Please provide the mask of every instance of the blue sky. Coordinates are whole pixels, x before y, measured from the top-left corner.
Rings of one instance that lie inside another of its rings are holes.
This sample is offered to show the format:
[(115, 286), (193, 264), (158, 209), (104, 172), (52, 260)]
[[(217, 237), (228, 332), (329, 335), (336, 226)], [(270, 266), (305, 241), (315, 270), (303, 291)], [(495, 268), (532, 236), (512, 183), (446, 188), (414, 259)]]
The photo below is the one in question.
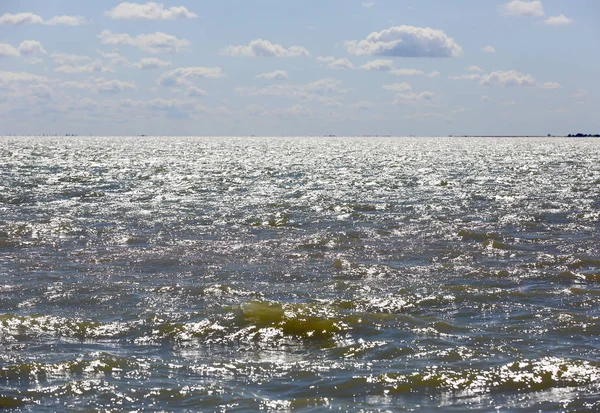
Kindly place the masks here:
[(600, 3), (596, 0), (553, 0), (531, 1), (509, 0), (332, 0), (274, 1), (223, 0), (218, 2), (175, 0), (160, 3), (64, 0), (4, 0), (0, 2), (0, 134), (159, 135), (361, 135), (556, 134), (600, 132), (600, 119), (596, 109), (600, 103), (600, 58), (598, 54)]

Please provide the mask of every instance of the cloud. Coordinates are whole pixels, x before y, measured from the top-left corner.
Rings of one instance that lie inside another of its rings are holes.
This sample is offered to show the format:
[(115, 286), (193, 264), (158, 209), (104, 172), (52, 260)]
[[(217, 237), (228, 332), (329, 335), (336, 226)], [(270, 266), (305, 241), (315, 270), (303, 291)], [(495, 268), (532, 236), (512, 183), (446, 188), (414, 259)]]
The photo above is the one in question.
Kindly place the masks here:
[(261, 39), (251, 41), (248, 46), (229, 46), (222, 50), (221, 54), (228, 56), (264, 57), (298, 57), (309, 56), (310, 54), (307, 49), (301, 46), (292, 46), (287, 49), (281, 45), (271, 43), (270, 41)]
[(412, 89), (411, 85), (405, 82), (401, 83), (396, 83), (387, 85), (383, 85), (382, 88), (385, 90), (397, 92), (402, 92), (411, 91)]
[(481, 96), (480, 100), (484, 103), (488, 103), (490, 99), (489, 96), (485, 95)]
[(118, 80), (108, 80), (101, 78), (92, 77), (87, 81), (66, 81), (59, 84), (63, 87), (68, 88), (87, 89), (96, 93), (117, 93), (137, 89), (136, 85), (131, 82), (125, 82)]
[(440, 76), (440, 72), (436, 71), (433, 71), (426, 75), (428, 76), (426, 77), (435, 78)]
[(23, 56), (29, 56), (37, 54), (42, 54), (44, 55), (48, 53), (44, 49), (39, 41), (29, 40), (25, 40), (20, 44), (19, 49), (19, 53)]
[(562, 87), (559, 83), (555, 82), (546, 82), (540, 85), (540, 87), (544, 89), (561, 89)]
[(589, 91), (585, 89), (578, 89), (578, 91), (574, 94), (572, 96), (574, 99), (579, 100), (584, 100), (588, 97), (589, 93)]
[(53, 70), (56, 72), (71, 74), (80, 73), (87, 73), (96, 72), (101, 73), (114, 72), (113, 68), (105, 67), (100, 60), (95, 60), (97, 61), (88, 64), (80, 65), (69, 65), (69, 64), (57, 67)]
[(425, 113), (418, 113), (410, 114), (405, 117), (406, 120), (413, 121), (423, 121), (434, 118), (442, 118), (447, 119), (447, 116), (445, 114), (438, 112), (427, 112)]
[(127, 45), (136, 47), (146, 52), (153, 53), (172, 53), (179, 52), (190, 46), (190, 42), (185, 39), (178, 39), (177, 37), (161, 32), (156, 32), (152, 34), (142, 34), (134, 37), (125, 33), (113, 33), (109, 30), (104, 30), (98, 37), (103, 44), (122, 45)]
[(39, 41), (31, 40), (25, 40), (20, 44), (18, 48), (6, 43), (0, 43), (0, 57), (13, 57), (24, 56), (28, 57), (36, 55), (43, 55), (47, 54), (46, 50), (44, 49), (42, 45)]
[(141, 58), (138, 62), (130, 64), (130, 66), (135, 68), (142, 69), (150, 69), (163, 68), (171, 66), (171, 62), (162, 60), (157, 58)]
[(379, 59), (368, 62), (360, 67), (360, 69), (364, 70), (375, 71), (388, 71), (392, 69), (393, 69), (393, 60), (387, 59)]
[(69, 16), (67, 15), (55, 16), (46, 21), (38, 15), (31, 13), (19, 13), (17, 14), (5, 14), (0, 17), (0, 26), (7, 25), (17, 26), (38, 24), (55, 25), (62, 25), (77, 26), (85, 24), (85, 18), (78, 16)]
[(371, 1), (365, 1), (367, 2), (363, 2), (361, 5), (366, 8), (370, 8), (374, 6), (375, 4), (375, 2)]
[(275, 71), (266, 73), (262, 73), (256, 76), (257, 79), (261, 79), (278, 80), (286, 79), (288, 78), (288, 74), (286, 71), (282, 70), (277, 70)]
[(5, 14), (0, 17), (0, 25), (10, 25), (17, 26), (35, 24), (43, 24), (44, 20), (39, 16), (35, 14), (31, 13), (20, 13), (16, 14)]
[(163, 4), (159, 4), (154, 2), (149, 2), (145, 4), (140, 4), (134, 3), (124, 2), (104, 13), (109, 17), (116, 20), (170, 20), (190, 18), (196, 18), (197, 15), (187, 10), (187, 8), (182, 6), (165, 9)]
[(0, 57), (16, 57), (20, 55), (19, 51), (16, 48), (9, 44), (5, 43), (0, 43)]
[(317, 61), (327, 63), (327, 67), (335, 69), (353, 69), (354, 65), (346, 58), (336, 58), (331, 56), (329, 57), (317, 57)]
[(470, 66), (468, 69), (469, 72), (478, 73), (484, 72), (483, 71), (480, 67), (473, 65), (474, 66)]
[(195, 86), (189, 86), (186, 92), (186, 96), (193, 97), (199, 97), (206, 96), (207, 94), (207, 92)]
[(395, 69), (390, 71), (390, 74), (400, 76), (413, 76), (422, 75), (426, 74), (421, 70), (413, 69)]
[(183, 68), (178, 68), (164, 74), (158, 79), (158, 83), (163, 86), (170, 87), (170, 86), (183, 85), (190, 86), (195, 79), (205, 78), (216, 79), (226, 77), (221, 68), (217, 67), (185, 67)]
[(449, 76), (448, 79), (453, 80), (477, 80), (481, 79), (482, 76), (479, 74), (467, 74), (469, 75), (453, 76)]
[(345, 47), (350, 54), (357, 55), (389, 56), (398, 57), (454, 57), (462, 54), (462, 49), (453, 39), (449, 37), (441, 30), (402, 25), (394, 27), (378, 32), (371, 33), (366, 39), (358, 41), (354, 40), (345, 42)]
[(9, 84), (27, 82), (33, 82), (44, 83), (50, 81), (47, 77), (35, 75), (25, 72), (14, 72), (0, 71), (0, 84)]
[(562, 14), (558, 16), (551, 16), (543, 22), (547, 25), (554, 26), (563, 26), (571, 24), (574, 20), (570, 18), (568, 18)]
[(483, 52), (492, 54), (497, 52), (496, 51), (492, 46), (491, 46), (489, 45), (483, 48), (482, 49)]
[(76, 55), (61, 53), (55, 53), (50, 56), (53, 61), (57, 64), (62, 65), (76, 65), (88, 61), (92, 60), (90, 57), (81, 55)]
[(499, 7), (505, 15), (511, 16), (532, 17), (543, 17), (545, 14), (541, 1), (530, 1), (514, 0)]
[(45, 24), (50, 25), (60, 25), (75, 26), (79, 26), (86, 23), (86, 19), (80, 16), (74, 16), (62, 15), (60, 16), (55, 16), (48, 20)]
[(394, 101), (395, 105), (401, 101), (412, 101), (423, 100), (430, 101), (434, 99), (436, 95), (434, 92), (429, 91), (425, 91), (420, 93), (411, 92), (407, 93), (400, 93), (396, 94), (396, 101)]
[(236, 92), (243, 96), (267, 96), (301, 100), (302, 101), (316, 101), (328, 106), (340, 106), (339, 95), (350, 92), (350, 89), (340, 89), (341, 81), (331, 78), (327, 78), (301, 85), (293, 84), (275, 84), (264, 88), (250, 87), (242, 87), (236, 88)]
[(514, 70), (509, 71), (495, 71), (485, 75), (481, 76), (481, 85), (488, 86), (500, 85), (505, 87), (510, 86), (536, 86), (536, 81), (534, 77), (528, 74), (523, 74)]
[(349, 107), (362, 110), (366, 110), (370, 109), (376, 105), (372, 102), (368, 101), (359, 101), (349, 105)]

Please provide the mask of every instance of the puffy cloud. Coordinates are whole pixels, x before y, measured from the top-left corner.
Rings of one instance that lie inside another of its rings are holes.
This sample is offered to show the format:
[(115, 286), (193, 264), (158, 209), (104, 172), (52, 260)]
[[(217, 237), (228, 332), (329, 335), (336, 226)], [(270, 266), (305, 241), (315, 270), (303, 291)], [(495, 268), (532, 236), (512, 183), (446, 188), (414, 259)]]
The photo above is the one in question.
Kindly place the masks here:
[(78, 16), (69, 16), (67, 15), (55, 16), (46, 21), (38, 15), (31, 13), (20, 13), (16, 14), (5, 14), (0, 17), (0, 26), (5, 25), (11, 25), (16, 26), (37, 24), (56, 25), (63, 25), (76, 26), (85, 24), (85, 18)]
[(338, 96), (341, 94), (348, 93), (350, 89), (343, 89), (339, 88), (341, 81), (336, 79), (328, 78), (301, 85), (291, 84), (275, 84), (264, 88), (250, 87), (244, 87), (236, 88), (237, 93), (244, 96), (265, 96), (286, 98), (304, 101), (316, 101), (328, 106), (341, 106)]
[(562, 14), (558, 16), (551, 16), (543, 22), (547, 25), (554, 26), (562, 26), (571, 24), (574, 20), (570, 18), (568, 18)]
[(480, 67), (473, 65), (474, 66), (470, 66), (468, 69), (469, 72), (478, 73), (484, 72), (483, 71)]
[(39, 16), (35, 14), (31, 13), (20, 13), (16, 14), (5, 14), (0, 17), (0, 25), (11, 25), (18, 26), (23, 25), (38, 24), (42, 24), (44, 23), (43, 19)]
[(346, 50), (351, 54), (356, 55), (391, 56), (402, 57), (454, 57), (462, 54), (462, 49), (453, 39), (449, 37), (441, 30), (402, 25), (389, 28), (380, 32), (372, 32), (366, 39), (358, 41), (345, 41)]
[(162, 60), (157, 58), (141, 58), (138, 62), (129, 64), (131, 66), (140, 69), (150, 69), (163, 68), (171, 66), (171, 62)]
[(375, 106), (376, 105), (372, 102), (368, 101), (358, 101), (360, 102), (356, 102), (350, 105), (348, 105), (352, 108), (363, 110), (367, 110)]
[(76, 55), (61, 53), (55, 53), (51, 55), (52, 60), (57, 64), (62, 65), (71, 65), (71, 66), (75, 65), (92, 60), (90, 57), (81, 55)]
[(158, 79), (158, 83), (163, 86), (167, 86), (185, 85), (190, 86), (195, 79), (206, 78), (216, 79), (226, 77), (221, 68), (217, 67), (185, 67), (181, 68), (175, 69), (164, 74)]
[(477, 80), (481, 79), (482, 76), (479, 74), (467, 74), (469, 75), (453, 76), (452, 76), (447, 77), (451, 80)]
[(411, 92), (407, 93), (400, 93), (396, 94), (397, 100), (393, 103), (398, 103), (401, 101), (412, 101), (423, 100), (430, 101), (434, 99), (436, 95), (434, 92), (429, 91), (425, 91), (420, 93)]
[(207, 94), (207, 92), (195, 86), (189, 86), (186, 92), (186, 96), (193, 97), (199, 97), (206, 96)]
[(288, 78), (288, 74), (286, 71), (282, 70), (276, 70), (276, 71), (265, 73), (260, 74), (255, 77), (258, 79), (262, 79), (277, 80), (286, 79)]
[(389, 91), (400, 92), (402, 92), (411, 91), (412, 89), (411, 85), (405, 82), (401, 83), (396, 83), (387, 85), (383, 85), (382, 88)]
[(172, 7), (165, 9), (163, 4), (159, 4), (154, 2), (149, 2), (145, 4), (141, 4), (124, 2), (104, 13), (110, 18), (118, 20), (169, 20), (189, 18), (194, 18), (198, 16), (195, 13), (188, 11), (186, 7), (181, 6), (177, 7)]
[(15, 57), (19, 56), (19, 52), (16, 48), (9, 44), (5, 43), (0, 43), (0, 57)]
[(505, 15), (513, 16), (532, 17), (542, 17), (545, 15), (543, 7), (541, 1), (530, 1), (514, 0), (501, 6), (501, 9)]
[(354, 65), (346, 58), (336, 58), (331, 56), (329, 57), (317, 57), (317, 61), (321, 62), (326, 63), (329, 68), (338, 69), (353, 69)]
[(536, 86), (536, 81), (534, 77), (528, 74), (523, 74), (514, 70), (509, 71), (495, 71), (485, 75), (481, 76), (481, 84), (487, 86), (501, 85), (502, 86)]
[(60, 84), (63, 88), (68, 88), (87, 89), (93, 92), (100, 93), (117, 93), (137, 89), (136, 84), (129, 82), (125, 82), (118, 80), (108, 80), (101, 78), (92, 77), (87, 81), (65, 81)]
[(134, 37), (125, 33), (113, 33), (109, 30), (104, 30), (98, 37), (103, 44), (122, 45), (126, 45), (133, 46), (150, 53), (173, 53), (181, 51), (190, 46), (190, 42), (185, 39), (178, 39), (177, 37), (161, 32), (157, 32), (150, 34), (142, 34)]
[(48, 54), (44, 49), (39, 41), (29, 40), (25, 40), (20, 44), (19, 49), (19, 53), (23, 56), (29, 56), (37, 54)]
[(388, 59), (379, 59), (368, 62), (360, 67), (360, 69), (364, 70), (387, 71), (393, 69), (393, 61)]
[(79, 16), (59, 15), (61, 16), (55, 16), (48, 20), (45, 24), (50, 25), (61, 25), (74, 26), (78, 26), (82, 25), (86, 23), (86, 21), (83, 17)]
[(88, 64), (80, 65), (71, 65), (69, 64), (60, 66), (54, 69), (55, 72), (65, 73), (69, 74), (98, 72), (99, 73), (114, 72), (114, 70), (110, 68), (103, 65), (102, 62), (97, 60), (97, 61)]
[(483, 48), (482, 49), (483, 52), (492, 54), (497, 52), (496, 51), (492, 46), (491, 46), (489, 45)]
[(47, 54), (46, 50), (44, 49), (42, 45), (39, 41), (31, 40), (25, 40), (19, 45), (18, 49), (9, 44), (4, 43), (0, 43), (0, 57), (11, 57), (24, 56), (43, 55)]
[(247, 46), (242, 45), (240, 46), (229, 46), (222, 50), (221, 54), (228, 56), (268, 57), (296, 57), (309, 56), (310, 54), (307, 49), (301, 46), (293, 46), (286, 48), (281, 45), (271, 43), (270, 41), (261, 39), (251, 41)]
[(540, 87), (544, 89), (561, 89), (562, 87), (559, 83), (555, 82), (546, 82), (540, 85)]
[(390, 74), (400, 76), (413, 76), (422, 75), (426, 74), (421, 70), (413, 69), (395, 69), (390, 71)]

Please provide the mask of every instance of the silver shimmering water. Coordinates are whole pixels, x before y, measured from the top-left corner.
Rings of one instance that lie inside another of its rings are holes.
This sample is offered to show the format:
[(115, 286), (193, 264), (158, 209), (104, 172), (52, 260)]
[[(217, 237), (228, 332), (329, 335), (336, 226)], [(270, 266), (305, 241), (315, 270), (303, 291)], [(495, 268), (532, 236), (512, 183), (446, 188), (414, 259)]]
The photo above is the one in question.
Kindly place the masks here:
[(575, 412), (600, 410), (600, 139), (416, 138), (74, 138), (0, 137), (0, 405), (23, 411), (367, 411), (436, 411)]

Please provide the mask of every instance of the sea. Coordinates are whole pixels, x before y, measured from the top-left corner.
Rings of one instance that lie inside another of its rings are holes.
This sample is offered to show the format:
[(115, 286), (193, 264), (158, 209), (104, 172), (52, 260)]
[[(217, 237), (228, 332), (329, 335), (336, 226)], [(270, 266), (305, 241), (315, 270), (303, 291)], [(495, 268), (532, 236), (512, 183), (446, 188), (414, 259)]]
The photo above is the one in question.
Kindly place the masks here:
[(600, 138), (258, 137), (30, 137), (0, 136), (0, 410), (30, 412), (575, 412), (600, 412)]

